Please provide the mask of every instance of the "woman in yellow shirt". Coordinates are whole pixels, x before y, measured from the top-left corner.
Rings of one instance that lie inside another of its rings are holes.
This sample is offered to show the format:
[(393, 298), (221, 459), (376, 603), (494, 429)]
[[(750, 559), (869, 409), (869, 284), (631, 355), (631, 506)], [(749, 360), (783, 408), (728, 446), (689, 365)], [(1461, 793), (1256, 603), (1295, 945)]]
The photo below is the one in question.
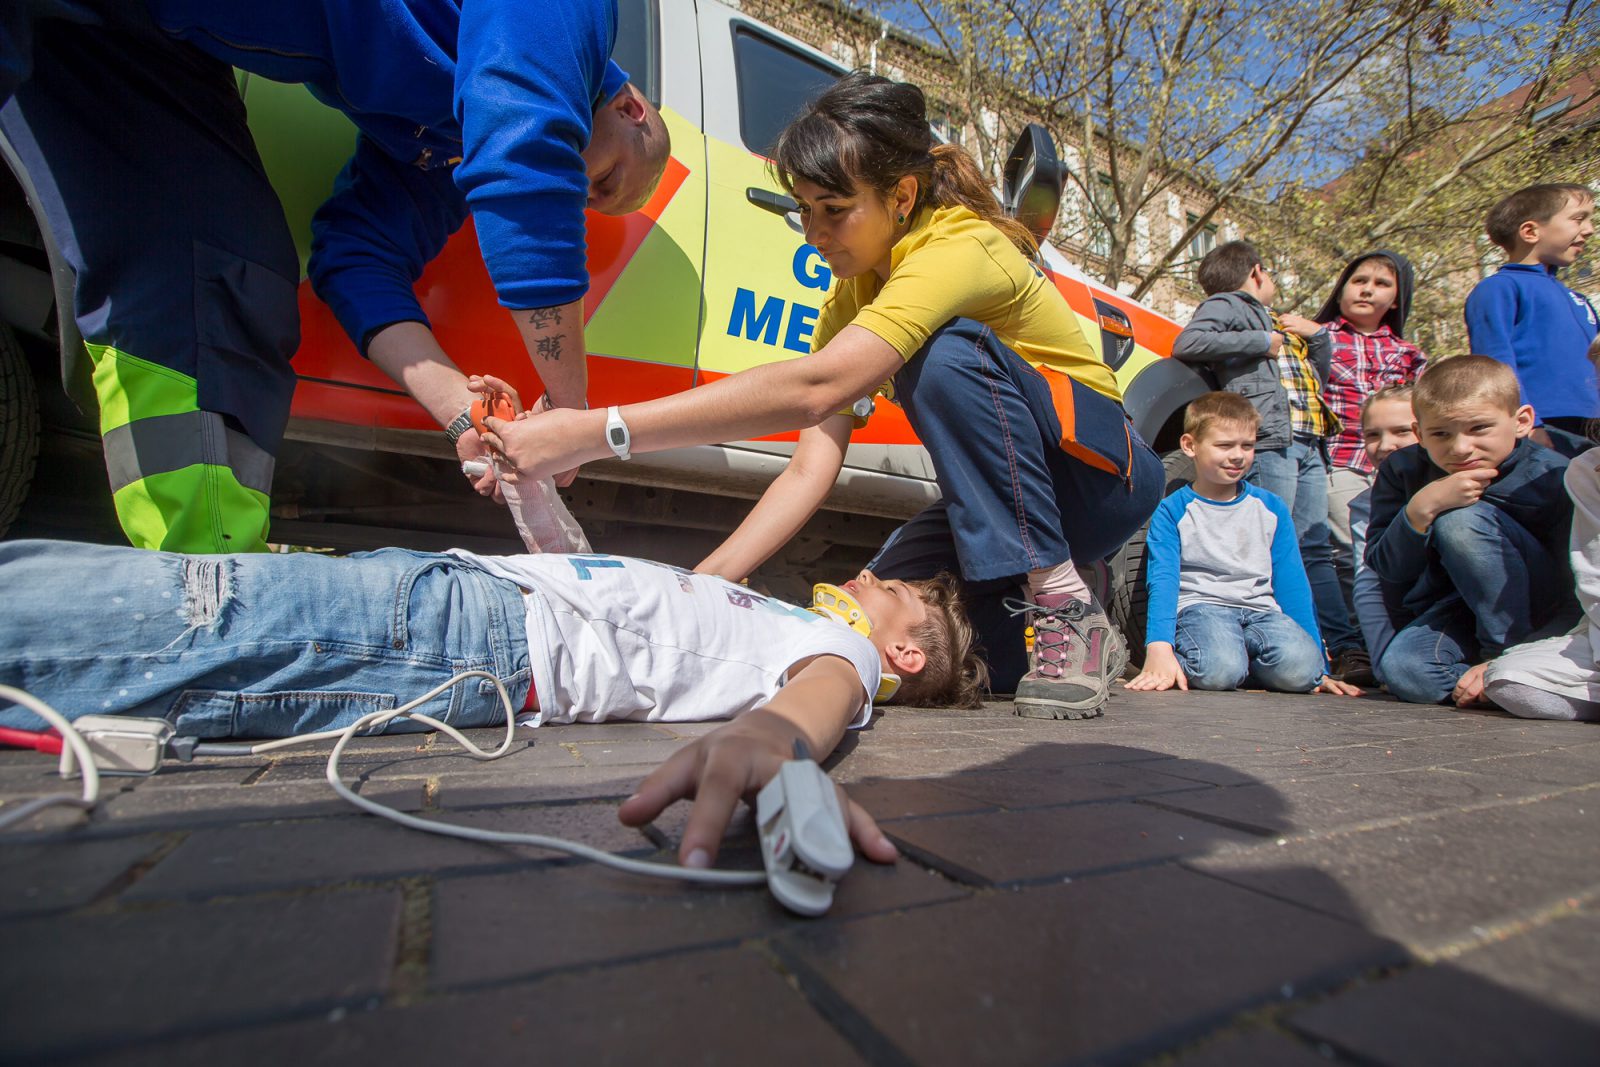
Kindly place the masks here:
[[(690, 391), (601, 413), (560, 409), (516, 423), (494, 423), (486, 441), (521, 471), (544, 476), (599, 458), (803, 430), (793, 458), (742, 524), (698, 569), (739, 581), (795, 535), (826, 498), (842, 466), (858, 401), (880, 392), (899, 404), (932, 458), (943, 498), (894, 533), (858, 582), (959, 571), (977, 608), (1026, 588), (1027, 600), (1008, 601), (1012, 614), (1026, 614), (1037, 632), (1026, 674), (1015, 684), (1017, 713), (1058, 719), (1097, 716), (1127, 653), (1072, 564), (1097, 560), (1116, 550), (1152, 513), (1165, 486), (1161, 464), (1125, 418), (1116, 383), (1059, 292), (1033, 261), (1038, 249), (1024, 227), (1004, 215), (972, 158), (957, 146), (936, 144), (928, 126), (923, 93), (914, 86), (858, 72), (838, 81), (785, 130), (774, 153), (778, 178), (798, 202), (806, 234), (838, 279), (819, 315), (810, 356), (753, 368)], [(999, 689), (1021, 674), (1021, 624), (977, 618)]]

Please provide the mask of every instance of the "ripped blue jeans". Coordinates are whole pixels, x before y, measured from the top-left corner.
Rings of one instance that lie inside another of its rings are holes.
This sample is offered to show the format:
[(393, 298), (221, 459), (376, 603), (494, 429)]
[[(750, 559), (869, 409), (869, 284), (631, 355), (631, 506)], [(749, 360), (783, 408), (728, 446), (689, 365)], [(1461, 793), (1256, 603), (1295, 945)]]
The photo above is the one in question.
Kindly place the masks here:
[[(526, 696), (531, 679), (522, 592), (514, 585), (451, 555), (387, 549), (340, 558), (312, 554), (186, 555), (55, 541), (0, 541), (0, 682), (29, 691), (71, 718), (86, 714), (128, 714), (168, 719), (181, 735), (201, 737), (281, 737), (347, 725), (364, 714), (404, 704), (465, 669), (487, 669), (505, 682), (516, 708)], [(470, 679), (417, 709), (456, 726), (481, 726), (502, 723), (504, 712), (488, 679)], [(29, 730), (44, 726), (36, 714), (0, 699), (0, 725)], [(398, 720), (395, 731), (419, 728)]]

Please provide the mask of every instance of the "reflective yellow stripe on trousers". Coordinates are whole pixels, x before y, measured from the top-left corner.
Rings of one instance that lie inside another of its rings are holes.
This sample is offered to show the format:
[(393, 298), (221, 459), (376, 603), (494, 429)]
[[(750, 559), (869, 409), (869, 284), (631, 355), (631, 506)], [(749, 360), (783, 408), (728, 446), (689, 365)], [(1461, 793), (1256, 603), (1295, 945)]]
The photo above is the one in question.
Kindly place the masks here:
[(100, 407), (100, 427), (114, 503), (122, 529), (135, 547), (192, 553), (265, 551), (274, 459), (241, 432), (226, 425), (221, 415), (199, 410), (196, 379), (105, 345), (85, 344), (94, 366), (93, 380)]

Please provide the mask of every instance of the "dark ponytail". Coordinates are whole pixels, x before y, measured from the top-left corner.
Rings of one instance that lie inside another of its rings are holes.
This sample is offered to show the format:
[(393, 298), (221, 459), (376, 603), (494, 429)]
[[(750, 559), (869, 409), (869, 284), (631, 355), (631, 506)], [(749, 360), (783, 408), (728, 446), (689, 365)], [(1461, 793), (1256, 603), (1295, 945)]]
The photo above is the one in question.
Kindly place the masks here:
[(811, 103), (781, 134), (772, 153), (778, 180), (791, 193), (796, 180), (807, 180), (837, 194), (848, 195), (863, 187), (887, 197), (904, 176), (916, 177), (920, 194), (914, 211), (929, 203), (940, 208), (960, 204), (997, 228), (1026, 256), (1037, 254), (1037, 242), (1024, 226), (1005, 215), (973, 157), (959, 146), (937, 143), (927, 122), (925, 96), (918, 87), (858, 71), (843, 77)]

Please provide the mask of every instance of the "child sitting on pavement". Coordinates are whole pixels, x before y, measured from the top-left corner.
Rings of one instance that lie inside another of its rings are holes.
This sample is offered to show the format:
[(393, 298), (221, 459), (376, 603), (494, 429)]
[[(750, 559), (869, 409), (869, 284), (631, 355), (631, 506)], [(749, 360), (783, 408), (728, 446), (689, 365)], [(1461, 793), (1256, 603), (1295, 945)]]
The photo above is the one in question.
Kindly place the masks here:
[[(124, 714), (165, 718), (183, 737), (286, 737), (347, 726), (366, 713), (396, 706), (474, 668), (495, 674), (534, 723), (734, 720), (671, 755), (618, 810), (624, 823), (642, 826), (679, 798), (695, 798), (678, 857), (687, 867), (709, 866), (739, 798), (752, 796), (792, 756), (797, 739), (823, 761), (850, 727), (860, 727), (894, 690), (883, 681), (897, 675), (900, 699), (915, 703), (974, 705), (983, 678), (959, 600), (946, 581), (880, 581), (867, 571), (842, 586), (860, 618), (823, 617), (715, 578), (645, 561), (600, 555), (487, 556), (388, 549), (338, 558), (307, 553), (194, 556), (66, 542), (0, 541), (0, 580), (8, 605), (0, 615), (0, 682), (30, 692), (67, 715)], [(500, 725), (506, 713), (491, 683), (475, 678), (451, 687), (417, 710), (460, 728)], [(854, 841), (870, 859), (891, 860), (895, 851), (864, 812), (850, 803), (846, 817)], [(0, 712), (0, 726), (38, 730), (44, 723), (30, 711), (10, 705)], [(397, 719), (395, 730), (419, 728)]]
[(1274, 312), (1270, 306), (1277, 293), (1276, 283), (1251, 243), (1233, 240), (1214, 249), (1201, 260), (1196, 277), (1208, 296), (1173, 343), (1173, 357), (1209, 369), (1219, 389), (1246, 397), (1260, 414), (1261, 428), (1248, 482), (1274, 494), (1286, 504), (1292, 517), (1303, 566), (1309, 578), (1318, 625), (1330, 651), (1341, 666), (1359, 657), (1360, 641), (1334, 567), (1330, 540), (1325, 437), (1340, 427), (1323, 396), (1330, 372), (1331, 337), (1321, 324), (1299, 315)]
[(1325, 692), (1359, 696), (1359, 690), (1327, 676), (1325, 657), (1288, 507), (1275, 495), (1243, 481), (1251, 465), (1260, 416), (1248, 400), (1234, 393), (1212, 392), (1189, 404), (1179, 446), (1195, 461), (1195, 482), (1166, 497), (1152, 518), (1146, 544), (1148, 602), (1147, 653), (1143, 671), (1126, 685), (1133, 690), (1199, 689), (1232, 691), (1249, 679), (1267, 689), (1284, 692)]
[(1548, 626), (1557, 631), (1572, 622), (1572, 577), (1565, 557), (1572, 507), (1562, 485), (1567, 459), (1528, 440), (1534, 421), (1534, 409), (1522, 403), (1515, 373), (1505, 364), (1486, 356), (1459, 356), (1436, 364), (1416, 384), (1412, 398), (1420, 443), (1397, 450), (1380, 467), (1373, 492), (1365, 560), (1381, 581), (1386, 609), (1397, 632), (1380, 659), (1379, 672), (1392, 693), (1409, 702), (1472, 701), (1481, 693), (1483, 662)]
[[(1370, 651), (1373, 663), (1371, 685), (1382, 681), (1375, 668), (1395, 632), (1384, 604), (1380, 579), (1366, 564), (1364, 556), (1371, 511), (1371, 487), (1351, 498), (1348, 505), (1355, 569), (1352, 594), (1353, 605), (1366, 647)], [(1360, 412), (1363, 449), (1372, 470), (1376, 471), (1388, 457), (1401, 448), (1418, 443), (1411, 399), (1413, 388), (1409, 385), (1395, 385), (1380, 390), (1368, 397)], [(1361, 682), (1347, 676), (1345, 680), (1357, 685)]]
[(1514, 369), (1524, 401), (1534, 407), (1537, 443), (1551, 445), (1544, 428), (1552, 425), (1575, 435), (1585, 435), (1587, 419), (1600, 416), (1600, 383), (1585, 353), (1597, 333), (1596, 312), (1586, 298), (1564, 286), (1555, 273), (1576, 261), (1593, 231), (1594, 194), (1587, 186), (1571, 183), (1547, 183), (1525, 187), (1504, 198), (1489, 211), (1484, 224), (1488, 237), (1507, 254), (1507, 263), (1475, 286), (1464, 304), (1471, 352), (1496, 358)]

